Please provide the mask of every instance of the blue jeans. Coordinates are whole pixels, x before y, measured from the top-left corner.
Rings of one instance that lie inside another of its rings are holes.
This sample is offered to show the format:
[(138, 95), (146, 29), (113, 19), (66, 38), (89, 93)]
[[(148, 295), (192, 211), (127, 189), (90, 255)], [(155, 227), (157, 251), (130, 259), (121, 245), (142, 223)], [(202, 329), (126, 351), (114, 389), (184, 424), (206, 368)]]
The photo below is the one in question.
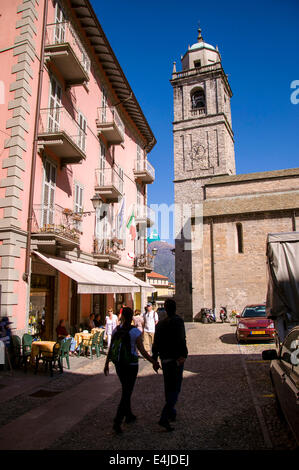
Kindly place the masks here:
[(178, 366), (175, 360), (162, 364), (163, 375), (164, 379), (165, 401), (165, 405), (162, 411), (160, 420), (163, 422), (167, 422), (168, 420), (176, 417), (176, 412), (175, 408), (181, 388), (183, 376), (184, 365)]

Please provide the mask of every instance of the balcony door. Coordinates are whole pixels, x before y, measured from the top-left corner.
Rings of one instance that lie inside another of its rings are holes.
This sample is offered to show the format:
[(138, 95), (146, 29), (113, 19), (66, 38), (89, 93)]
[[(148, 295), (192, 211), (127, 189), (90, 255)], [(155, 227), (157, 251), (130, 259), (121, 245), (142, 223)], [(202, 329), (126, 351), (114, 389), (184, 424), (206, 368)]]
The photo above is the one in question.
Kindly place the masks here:
[(49, 103), (48, 126), (48, 131), (50, 133), (59, 131), (60, 127), (60, 115), (61, 105), (62, 89), (55, 78), (51, 76), (50, 85), (50, 94)]
[(57, 2), (56, 1), (55, 12), (55, 18), (54, 39), (54, 43), (56, 44), (60, 44), (65, 42), (66, 30), (66, 18), (64, 13), (59, 3)]
[(99, 186), (103, 187), (105, 184), (105, 170), (106, 160), (105, 151), (106, 151), (105, 147), (101, 142), (100, 144), (100, 150), (99, 169), (99, 180), (98, 182)]
[(141, 147), (137, 144), (137, 162), (136, 169), (137, 171), (141, 171), (143, 170), (142, 165), (142, 151)]
[(56, 179), (56, 173), (57, 171), (55, 166), (50, 161), (46, 160), (44, 164), (44, 174), (43, 197), (42, 220), (41, 222), (43, 227), (50, 224), (51, 225), (55, 223), (55, 210), (54, 203), (55, 199)]

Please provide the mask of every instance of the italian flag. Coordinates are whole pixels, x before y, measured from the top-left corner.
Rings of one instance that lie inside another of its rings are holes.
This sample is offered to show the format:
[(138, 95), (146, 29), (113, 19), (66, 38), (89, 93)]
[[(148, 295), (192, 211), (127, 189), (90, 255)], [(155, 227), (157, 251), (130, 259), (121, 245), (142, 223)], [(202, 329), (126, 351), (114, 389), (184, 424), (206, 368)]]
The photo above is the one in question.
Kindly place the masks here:
[(131, 240), (134, 240), (136, 237), (136, 224), (135, 219), (134, 210), (133, 210), (131, 215), (127, 224), (127, 228), (128, 228), (130, 232)]

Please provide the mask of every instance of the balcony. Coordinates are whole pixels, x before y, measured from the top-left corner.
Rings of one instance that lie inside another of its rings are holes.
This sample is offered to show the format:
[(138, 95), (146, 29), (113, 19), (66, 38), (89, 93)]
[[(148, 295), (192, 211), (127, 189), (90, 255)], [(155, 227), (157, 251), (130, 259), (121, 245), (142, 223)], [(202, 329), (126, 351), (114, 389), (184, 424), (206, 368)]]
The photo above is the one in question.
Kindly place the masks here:
[(34, 205), (33, 211), (32, 230), (32, 241), (36, 244), (38, 249), (48, 251), (52, 248), (55, 249), (58, 247), (68, 251), (80, 246), (80, 238), (81, 232), (79, 228), (79, 215), (74, 213), (71, 209), (66, 209), (56, 204), (47, 206), (39, 205)]
[(50, 61), (58, 70), (65, 81), (67, 86), (81, 85), (89, 80), (89, 59), (81, 43), (71, 25), (69, 22), (61, 22), (47, 25), (46, 30), (45, 53), (45, 59)]
[(124, 125), (117, 112), (116, 108), (112, 107), (103, 107), (98, 109), (98, 117), (96, 120), (98, 134), (102, 135), (107, 141), (109, 145), (121, 145), (124, 141), (125, 130)]
[(146, 227), (150, 227), (154, 225), (155, 221), (155, 212), (149, 207), (145, 205), (137, 205), (136, 207), (135, 216), (136, 224), (146, 225)]
[(38, 146), (39, 150), (44, 148), (50, 150), (60, 158), (62, 164), (77, 164), (86, 158), (85, 148), (86, 142), (86, 134), (73, 117), (68, 113), (64, 107), (41, 109), (39, 118), (38, 141)]
[(123, 194), (124, 183), (118, 172), (115, 168), (110, 167), (102, 169), (96, 169), (95, 175), (96, 179), (95, 186), (95, 191), (103, 198), (105, 202), (109, 203), (118, 202), (119, 198), (121, 198)]
[(114, 238), (108, 239), (101, 239), (103, 240), (95, 239), (94, 242), (94, 253), (93, 255), (98, 265), (116, 264), (120, 261), (121, 257), (120, 252), (119, 252), (122, 246), (122, 241)]
[(147, 255), (143, 254), (144, 255), (137, 255), (134, 260), (134, 270), (135, 274), (140, 274), (149, 273), (153, 271), (153, 261), (154, 257), (152, 255), (148, 254)]
[(136, 160), (135, 162), (135, 166), (133, 171), (134, 173), (135, 179), (145, 183), (148, 184), (152, 184), (155, 179), (155, 171), (154, 167), (150, 164), (148, 160), (144, 159), (145, 160)]

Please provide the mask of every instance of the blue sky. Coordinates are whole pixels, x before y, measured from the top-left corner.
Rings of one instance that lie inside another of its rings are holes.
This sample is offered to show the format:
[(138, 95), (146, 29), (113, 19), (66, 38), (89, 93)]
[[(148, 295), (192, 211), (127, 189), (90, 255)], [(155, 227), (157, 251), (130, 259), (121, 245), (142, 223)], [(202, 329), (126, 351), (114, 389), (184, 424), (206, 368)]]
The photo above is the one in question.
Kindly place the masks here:
[(173, 204), (173, 152), (172, 129), (173, 109), (171, 79), (173, 61), (177, 61), (177, 70), (180, 70), (180, 56), (186, 52), (188, 45), (197, 42), (197, 30), (199, 21), (204, 40), (214, 46), (218, 45), (222, 58), (222, 64), (234, 94), (231, 101), (237, 173), (242, 173), (299, 167), (299, 106), (291, 103), (291, 82), (299, 79), (299, 0), (265, 0), (245, 2), (234, 0), (195, 1), (191, 0), (185, 3), (177, 0), (155, 0), (144, 2), (137, 0), (116, 0), (109, 2), (90, 0), (107, 37), (157, 139), (157, 143), (149, 157), (156, 170), (156, 179), (154, 184), (148, 186), (149, 204)]

